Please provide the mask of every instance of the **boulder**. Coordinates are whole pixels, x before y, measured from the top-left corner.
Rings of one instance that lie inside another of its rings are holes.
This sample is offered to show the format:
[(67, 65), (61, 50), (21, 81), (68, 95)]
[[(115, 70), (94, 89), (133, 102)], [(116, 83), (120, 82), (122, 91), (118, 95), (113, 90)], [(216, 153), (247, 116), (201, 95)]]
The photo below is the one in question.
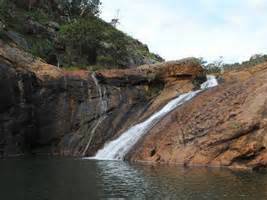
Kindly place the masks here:
[(25, 49), (25, 50), (29, 49), (28, 43), (27, 42), (23, 36), (23, 35), (20, 34), (16, 32), (12, 31), (7, 31), (6, 34), (7, 37), (13, 42), (20, 47)]

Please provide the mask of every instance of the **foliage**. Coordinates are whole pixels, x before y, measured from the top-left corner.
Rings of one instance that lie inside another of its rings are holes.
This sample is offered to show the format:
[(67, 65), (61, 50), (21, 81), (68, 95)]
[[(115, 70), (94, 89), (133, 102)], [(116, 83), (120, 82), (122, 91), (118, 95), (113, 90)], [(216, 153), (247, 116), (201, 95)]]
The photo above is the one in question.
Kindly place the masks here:
[(209, 64), (204, 66), (204, 68), (208, 74), (216, 73), (220, 73), (221, 72), (223, 68), (218, 66), (213, 63), (211, 63)]
[(78, 49), (79, 55), (85, 54), (89, 54), (88, 56), (88, 60), (89, 64), (95, 64), (96, 62), (97, 52), (98, 48), (99, 50), (100, 42), (103, 38), (103, 32), (104, 32), (102, 24), (98, 22), (98, 20), (94, 17), (91, 17), (87, 18), (81, 18), (78, 20), (73, 21), (72, 23), (68, 23), (60, 27), (59, 35), (61, 42), (72, 48), (77, 49)]
[(9, 15), (8, 11), (9, 7), (8, 1), (6, 0), (0, 0), (0, 21), (5, 21), (3, 20), (9, 16)]
[(149, 99), (158, 96), (163, 89), (164, 87), (164, 83), (160, 82), (153, 82), (149, 84), (148, 87), (146, 91), (146, 95)]
[(28, 40), (30, 47), (30, 53), (35, 56), (38, 57), (40, 57), (46, 60), (48, 60), (51, 54), (52, 55), (54, 52), (54, 48), (53, 44), (50, 40), (46, 39), (30, 39), (32, 40)]
[(105, 30), (105, 36), (103, 42), (111, 45), (107, 48), (102, 48), (102, 52), (110, 55), (108, 56), (111, 57), (113, 61), (111, 62), (113, 66), (122, 66), (126, 63), (123, 63), (128, 61), (124, 60), (126, 61), (122, 60), (125, 59), (128, 57), (128, 52), (129, 52), (128, 48), (130, 39), (123, 33), (111, 26), (109, 26), (108, 29)]
[(97, 16), (100, 12), (100, 7), (101, 3), (100, 0), (10, 0), (8, 1), (13, 1), (18, 7), (29, 10), (35, 10), (37, 9), (42, 10), (40, 9), (45, 10), (46, 13), (57, 15), (66, 16), (70, 19), (74, 19), (78, 17), (85, 17), (91, 15)]
[(157, 61), (162, 59), (158, 56), (150, 53), (147, 46), (118, 30), (110, 24), (98, 18), (100, 12), (101, 0), (0, 0), (0, 37), (6, 37), (6, 31), (10, 30), (19, 34), (25, 39), (28, 44), (29, 50), (34, 56), (40, 57), (50, 64), (59, 65), (63, 67), (70, 66), (78, 66), (83, 69), (83, 66), (89, 66), (90, 70), (96, 70), (106, 68), (124, 68), (133, 65), (141, 65), (147, 60)]
[(73, 49), (77, 49), (80, 56), (87, 55), (87, 59), (90, 65), (94, 65), (97, 63), (106, 66), (122, 66), (128, 61), (123, 61), (123, 59), (127, 58), (129, 50), (128, 48), (129, 44), (129, 41), (133, 40), (120, 31), (119, 31), (110, 25), (97, 18), (92, 16), (85, 18), (80, 18), (64, 25), (60, 27), (59, 37), (61, 42), (65, 44)]
[(100, 0), (70, 0), (72, 1), (66, 0), (60, 0), (60, 3), (59, 3), (62, 8), (61, 10), (64, 10), (70, 18), (83, 17), (93, 15), (95, 16), (99, 14), (100, 12), (100, 7), (101, 3)]
[(113, 66), (115, 62), (113, 57), (110, 55), (105, 55), (107, 56), (101, 55), (97, 57), (97, 63), (104, 66), (109, 66), (113, 64)]
[(30, 10), (25, 14), (29, 17), (35, 21), (37, 21), (42, 24), (47, 22), (51, 20), (51, 16), (48, 15), (44, 10), (40, 9), (33, 9), (35, 10)]
[(248, 68), (256, 65), (259, 64), (266, 62), (267, 62), (267, 55), (261, 54), (256, 54), (252, 56), (251, 57), (248, 61), (241, 62), (243, 63), (226, 64), (224, 66), (224, 70), (228, 70), (244, 68)]
[(260, 64), (266, 62), (267, 62), (267, 55), (261, 54), (256, 54), (252, 56), (251, 57), (248, 61), (245, 61), (241, 63), (236, 63), (230, 64), (224, 63), (223, 58), (224, 57), (221, 57), (217, 60), (211, 63), (207, 63), (203, 58), (198, 58), (199, 62), (203, 67), (206, 71), (208, 73), (221, 73), (222, 71), (239, 69), (252, 67), (258, 64)]
[(209, 74), (216, 73), (220, 73), (222, 71), (224, 63), (223, 62), (223, 57), (219, 57), (219, 59), (214, 61), (214, 62), (209, 63), (201, 57), (202, 58), (198, 58), (198, 61), (201, 66), (207, 71), (205, 72)]

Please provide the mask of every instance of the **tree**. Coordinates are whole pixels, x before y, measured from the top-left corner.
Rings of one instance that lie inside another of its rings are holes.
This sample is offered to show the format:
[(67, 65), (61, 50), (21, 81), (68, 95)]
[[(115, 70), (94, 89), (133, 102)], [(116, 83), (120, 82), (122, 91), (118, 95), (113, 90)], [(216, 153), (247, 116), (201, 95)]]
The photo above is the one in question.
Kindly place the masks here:
[(93, 16), (85, 18), (80, 18), (76, 20), (61, 27), (59, 34), (62, 41), (62, 42), (68, 46), (70, 46), (75, 49), (77, 49), (80, 55), (85, 54), (89, 55), (88, 56), (88, 62), (91, 64), (95, 64), (97, 56), (97, 51), (99, 48), (101, 44), (100, 43), (103, 39), (104, 30), (104, 26)]
[(110, 24), (114, 27), (116, 28), (119, 23), (120, 23), (119, 16), (120, 11), (118, 8), (116, 16), (111, 20)]
[(223, 56), (221, 56), (216, 60), (214, 61), (214, 65), (219, 68), (222, 68), (223, 66), (224, 61), (222, 60), (224, 60)]
[(265, 56), (262, 54), (256, 54), (251, 56), (249, 61), (258, 60), (263, 58)]
[(199, 63), (201, 66), (205, 66), (207, 63), (207, 61), (202, 57), (198, 57), (200, 58), (197, 58)]
[(99, 15), (100, 11), (100, 8), (101, 4), (100, 0), (59, 0), (61, 9), (62, 10), (71, 18), (82, 17), (90, 16), (95, 15), (93, 16)]
[(215, 60), (215, 61), (204, 66), (205, 69), (210, 73), (218, 73), (222, 72), (224, 68), (224, 63), (222, 55), (221, 57), (220, 55), (219, 59)]
[(71, 18), (82, 17), (90, 15), (94, 15), (95, 16), (99, 14), (100, 12), (101, 1), (99, 0), (12, 0), (15, 4), (21, 7), (26, 8), (30, 10), (36, 7), (40, 8), (44, 8), (48, 11), (60, 12), (61, 14), (65, 14)]

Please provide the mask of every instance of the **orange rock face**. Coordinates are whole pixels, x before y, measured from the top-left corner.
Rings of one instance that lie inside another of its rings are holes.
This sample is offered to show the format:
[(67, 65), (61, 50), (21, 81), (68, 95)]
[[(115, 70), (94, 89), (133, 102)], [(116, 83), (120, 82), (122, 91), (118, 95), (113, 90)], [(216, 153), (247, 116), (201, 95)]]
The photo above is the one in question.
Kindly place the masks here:
[(188, 58), (182, 60), (166, 62), (157, 64), (149, 65), (144, 65), (136, 68), (126, 69), (128, 70), (120, 69), (116, 69), (99, 71), (98, 74), (103, 76), (107, 79), (121, 79), (121, 78), (130, 80), (129, 79), (132, 77), (139, 77), (139, 79), (149, 79), (152, 81), (156, 79), (162, 80), (166, 82), (166, 83), (179, 80), (188, 79), (188, 77), (190, 77), (194, 78), (201, 73), (203, 73), (203, 69), (201, 68), (197, 59), (192, 58)]
[(189, 166), (199, 165), (206, 166), (223, 166), (237, 168), (255, 168), (267, 166), (267, 69), (266, 71), (267, 63), (248, 69), (232, 72), (228, 72), (223, 75), (224, 82), (217, 87), (203, 92), (191, 101), (178, 108), (166, 117), (150, 131), (128, 156), (130, 160), (135, 161), (174, 163)]

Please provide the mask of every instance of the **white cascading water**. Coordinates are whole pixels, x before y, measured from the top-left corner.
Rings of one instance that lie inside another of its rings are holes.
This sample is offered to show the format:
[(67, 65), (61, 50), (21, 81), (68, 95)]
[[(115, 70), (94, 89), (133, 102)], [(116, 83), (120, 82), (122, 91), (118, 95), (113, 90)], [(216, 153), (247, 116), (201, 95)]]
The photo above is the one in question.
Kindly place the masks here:
[(201, 90), (203, 90), (214, 87), (218, 85), (218, 82), (215, 76), (211, 75), (208, 75), (207, 77), (207, 81), (202, 84), (201, 86)]
[[(99, 114), (100, 114), (99, 118), (96, 123), (91, 130), (90, 135), (90, 137), (86, 145), (82, 155), (85, 156), (88, 149), (94, 136), (97, 129), (100, 125), (106, 118), (107, 117), (105, 113), (107, 112), (108, 107), (108, 103), (106, 93), (106, 88), (104, 87), (102, 92), (102, 89), (96, 77), (95, 73), (93, 73), (92, 76), (92, 78), (94, 82), (98, 92), (100, 105), (99, 106), (100, 111)], [(90, 96), (90, 92), (88, 92), (88, 97)]]
[(190, 100), (200, 92), (208, 88), (214, 87), (218, 85), (218, 83), (215, 76), (207, 76), (207, 81), (201, 85), (201, 90), (191, 92), (183, 94), (176, 98), (172, 100), (165, 106), (159, 111), (155, 113), (145, 121), (135, 125), (126, 131), (119, 137), (113, 141), (106, 144), (103, 149), (99, 150), (96, 155), (91, 159), (102, 160), (122, 160), (124, 157), (139, 140), (143, 136), (158, 122), (165, 116), (170, 112), (179, 106)]

